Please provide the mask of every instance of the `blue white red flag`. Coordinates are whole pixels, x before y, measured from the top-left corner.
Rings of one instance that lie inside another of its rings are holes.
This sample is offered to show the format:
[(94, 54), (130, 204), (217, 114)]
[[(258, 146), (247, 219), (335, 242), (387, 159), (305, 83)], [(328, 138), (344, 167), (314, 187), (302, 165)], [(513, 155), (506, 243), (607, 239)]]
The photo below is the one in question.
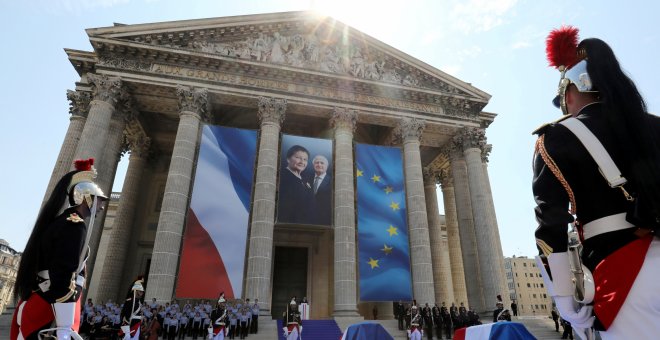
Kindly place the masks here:
[(177, 284), (176, 296), (182, 298), (200, 298), (215, 299), (222, 290), (227, 298), (240, 297), (242, 286), (254, 166), (256, 154), (257, 131), (206, 125), (203, 128), (191, 202), (189, 210), (184, 238)]

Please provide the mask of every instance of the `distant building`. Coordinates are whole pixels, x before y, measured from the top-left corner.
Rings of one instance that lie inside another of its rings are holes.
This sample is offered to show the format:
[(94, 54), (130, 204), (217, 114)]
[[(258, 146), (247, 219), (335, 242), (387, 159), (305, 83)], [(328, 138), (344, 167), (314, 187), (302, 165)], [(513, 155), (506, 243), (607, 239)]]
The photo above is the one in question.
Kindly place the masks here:
[(512, 258), (505, 258), (505, 267), (507, 282), (510, 298), (513, 302), (515, 300), (518, 306), (518, 316), (550, 315), (552, 307), (552, 300), (548, 293), (540, 273), (539, 269), (536, 265), (535, 260), (524, 256), (520, 257), (513, 256)]
[(13, 304), (13, 291), (21, 256), (22, 253), (19, 252), (10, 247), (7, 241), (0, 239), (0, 313), (4, 312), (5, 306)]

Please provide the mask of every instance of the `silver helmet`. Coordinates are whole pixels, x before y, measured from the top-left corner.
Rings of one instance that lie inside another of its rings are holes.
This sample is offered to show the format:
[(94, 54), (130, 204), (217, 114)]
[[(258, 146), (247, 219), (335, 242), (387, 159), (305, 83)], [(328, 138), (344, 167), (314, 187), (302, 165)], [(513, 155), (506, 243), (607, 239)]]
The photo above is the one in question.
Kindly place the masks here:
[(72, 194), (73, 202), (76, 206), (84, 202), (91, 208), (94, 202), (94, 197), (101, 200), (106, 200), (108, 199), (99, 186), (94, 181), (97, 175), (96, 169), (93, 166), (95, 159), (91, 158), (87, 160), (79, 160), (75, 162), (75, 168), (80, 171), (73, 175), (71, 182), (66, 191)]

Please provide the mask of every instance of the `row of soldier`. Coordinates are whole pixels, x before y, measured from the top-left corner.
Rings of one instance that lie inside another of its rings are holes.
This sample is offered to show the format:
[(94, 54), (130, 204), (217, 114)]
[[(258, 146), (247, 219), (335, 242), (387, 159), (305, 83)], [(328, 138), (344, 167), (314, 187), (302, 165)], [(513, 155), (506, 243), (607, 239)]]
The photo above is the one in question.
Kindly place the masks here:
[[(149, 338), (158, 339), (161, 335), (163, 339), (183, 339), (187, 337), (194, 339), (207, 337), (209, 327), (213, 319), (212, 315), (215, 308), (207, 301), (189, 302), (179, 305), (176, 300), (161, 305), (154, 300), (150, 303), (141, 305), (138, 310), (142, 317), (141, 332), (144, 336), (149, 332), (149, 328), (157, 328), (156, 333)], [(90, 339), (110, 337), (114, 339), (122, 323), (122, 319), (120, 315), (123, 305), (118, 305), (110, 301), (103, 304), (95, 304), (89, 298), (81, 313), (81, 334), (88, 334)], [(258, 318), (259, 310), (258, 301), (252, 304), (249, 299), (245, 300), (236, 299), (225, 303), (226, 312), (226, 334), (229, 339), (237, 336), (242, 340), (250, 334), (256, 334), (258, 330)], [(153, 325), (153, 321), (157, 321), (157, 326)]]
[(394, 311), (395, 317), (398, 321), (398, 326), (399, 330), (406, 330), (411, 339), (421, 339), (422, 335), (426, 335), (427, 339), (432, 339), (435, 333), (436, 339), (442, 339), (443, 333), (446, 339), (451, 339), (454, 330), (457, 329), (481, 324), (478, 314), (471, 308), (466, 308), (462, 302), (459, 307), (453, 303), (449, 308), (444, 301), (439, 306), (437, 302), (431, 307), (428, 302), (422, 307), (418, 306), (416, 300), (413, 300), (412, 304), (403, 304), (400, 300), (395, 306)]

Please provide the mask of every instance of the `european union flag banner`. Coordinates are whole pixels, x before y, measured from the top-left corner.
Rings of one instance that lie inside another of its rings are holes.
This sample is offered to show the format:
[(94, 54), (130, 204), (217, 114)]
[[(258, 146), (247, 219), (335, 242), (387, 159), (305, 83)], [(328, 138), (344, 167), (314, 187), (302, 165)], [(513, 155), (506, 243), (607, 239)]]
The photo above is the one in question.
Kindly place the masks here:
[(190, 207), (189, 207), (178, 276), (176, 296), (180, 298), (193, 298), (216, 299), (221, 291), (228, 298), (240, 297), (242, 286), (254, 167), (256, 155), (257, 139), (256, 131), (205, 125), (203, 128)]
[(358, 249), (360, 301), (383, 301), (412, 300), (412, 290), (405, 190), (401, 148), (386, 147), (362, 144), (356, 144), (357, 205), (358, 223)]

